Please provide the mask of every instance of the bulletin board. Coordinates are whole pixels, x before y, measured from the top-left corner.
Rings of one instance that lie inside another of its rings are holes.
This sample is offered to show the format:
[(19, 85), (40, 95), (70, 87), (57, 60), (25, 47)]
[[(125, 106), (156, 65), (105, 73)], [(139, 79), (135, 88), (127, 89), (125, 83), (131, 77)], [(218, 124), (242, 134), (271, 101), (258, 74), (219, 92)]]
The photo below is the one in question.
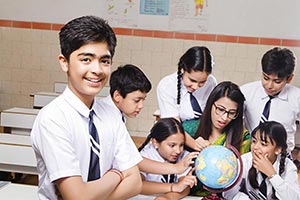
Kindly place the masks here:
[(63, 24), (73, 18), (84, 15), (96, 15), (105, 18), (114, 27), (138, 29), (199, 33), (241, 36), (273, 38), (288, 39), (300, 39), (300, 0), (290, 0), (286, 1), (278, 0), (178, 0), (86, 0), (82, 1), (66, 0), (30, 0), (22, 1), (0, 0), (0, 19), (24, 21), (54, 23)]

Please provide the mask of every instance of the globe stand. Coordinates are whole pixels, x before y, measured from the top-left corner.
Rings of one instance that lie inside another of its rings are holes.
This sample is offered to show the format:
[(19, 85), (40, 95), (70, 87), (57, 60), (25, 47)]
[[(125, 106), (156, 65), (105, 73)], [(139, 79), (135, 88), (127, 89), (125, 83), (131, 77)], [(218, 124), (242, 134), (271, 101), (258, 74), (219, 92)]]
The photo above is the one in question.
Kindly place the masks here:
[(213, 193), (210, 195), (202, 198), (202, 200), (222, 200), (222, 197), (221, 199), (218, 195), (217, 197), (217, 194)]
[(221, 200), (223, 199), (216, 194), (219, 193), (220, 193), (224, 191), (224, 189), (220, 189), (218, 190), (210, 188), (204, 185), (203, 184), (203, 188), (206, 189), (206, 190), (211, 192), (212, 193), (208, 196), (203, 197), (202, 200)]

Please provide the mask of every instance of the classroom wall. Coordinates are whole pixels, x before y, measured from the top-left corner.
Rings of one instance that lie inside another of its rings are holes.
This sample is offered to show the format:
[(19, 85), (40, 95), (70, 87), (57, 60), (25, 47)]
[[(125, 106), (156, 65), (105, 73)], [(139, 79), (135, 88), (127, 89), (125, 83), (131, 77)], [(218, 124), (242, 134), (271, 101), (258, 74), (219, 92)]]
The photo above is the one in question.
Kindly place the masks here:
[[(118, 43), (113, 65), (113, 69), (122, 64), (131, 63), (137, 65), (144, 71), (151, 81), (153, 85), (153, 89), (149, 94), (145, 102), (145, 106), (141, 114), (136, 119), (129, 119), (127, 124), (130, 134), (138, 136), (146, 136), (153, 124), (154, 120), (153, 113), (158, 107), (156, 97), (156, 87), (159, 80), (166, 75), (176, 71), (179, 57), (189, 48), (196, 45), (205, 45), (210, 49), (214, 57), (215, 66), (214, 64), (213, 74), (219, 82), (225, 80), (230, 80), (240, 85), (247, 82), (260, 79), (261, 71), (260, 60), (264, 52), (278, 43), (272, 41), (270, 45), (250, 42), (240, 43), (234, 40), (222, 41), (206, 39), (198, 39), (186, 37), (182, 38), (166, 37), (153, 37), (152, 35), (142, 34), (140, 36), (134, 35), (120, 31), (116, 31), (117, 35)], [(34, 29), (31, 27), (21, 27), (1, 26), (0, 22), (0, 108), (1, 110), (16, 106), (32, 108), (33, 102), (33, 98), (29, 95), (35, 92), (53, 92), (55, 82), (67, 82), (66, 74), (62, 72), (58, 63), (57, 57), (60, 52), (58, 41), (58, 30), (53, 30), (42, 26)], [(286, 46), (295, 52), (296, 56), (300, 59), (300, 45), (291, 44)], [(297, 67), (295, 79), (294, 77), (292, 84), (300, 87), (300, 80), (299, 71)]]

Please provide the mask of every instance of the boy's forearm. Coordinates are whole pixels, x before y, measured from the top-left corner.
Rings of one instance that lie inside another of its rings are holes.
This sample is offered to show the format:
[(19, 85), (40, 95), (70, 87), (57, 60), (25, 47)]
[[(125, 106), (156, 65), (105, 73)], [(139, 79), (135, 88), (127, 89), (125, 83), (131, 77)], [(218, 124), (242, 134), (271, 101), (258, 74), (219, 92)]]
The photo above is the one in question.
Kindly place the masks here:
[(81, 177), (80, 176), (76, 176), (59, 179), (60, 180), (55, 181), (58, 190), (57, 191), (57, 195), (62, 197), (62, 199), (66, 200), (70, 199), (86, 200), (98, 198), (107, 199), (107, 198), (115, 189), (119, 183), (119, 180), (114, 173), (109, 173), (105, 175), (100, 179), (94, 181), (88, 182), (83, 182)]
[(137, 166), (135, 166), (131, 168), (122, 172), (124, 176), (124, 178), (122, 181), (111, 194), (108, 199), (127, 199), (140, 193), (141, 192), (142, 184), (141, 177)]

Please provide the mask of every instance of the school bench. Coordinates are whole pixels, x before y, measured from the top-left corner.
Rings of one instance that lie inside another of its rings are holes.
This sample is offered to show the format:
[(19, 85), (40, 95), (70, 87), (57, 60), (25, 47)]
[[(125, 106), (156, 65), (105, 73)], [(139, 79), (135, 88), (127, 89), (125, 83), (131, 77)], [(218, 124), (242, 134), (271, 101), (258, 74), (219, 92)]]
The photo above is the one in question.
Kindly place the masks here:
[(20, 135), (25, 135), (29, 136), (35, 119), (40, 109), (22, 108), (18, 107), (15, 107), (1, 111), (0, 127), (4, 127), (4, 132), (9, 133)]
[(36, 175), (37, 174), (36, 161), (35, 155), (31, 145), (30, 136), (24, 135), (19, 135), (7, 133), (0, 133), (0, 171), (13, 172), (28, 174), (32, 174)]

